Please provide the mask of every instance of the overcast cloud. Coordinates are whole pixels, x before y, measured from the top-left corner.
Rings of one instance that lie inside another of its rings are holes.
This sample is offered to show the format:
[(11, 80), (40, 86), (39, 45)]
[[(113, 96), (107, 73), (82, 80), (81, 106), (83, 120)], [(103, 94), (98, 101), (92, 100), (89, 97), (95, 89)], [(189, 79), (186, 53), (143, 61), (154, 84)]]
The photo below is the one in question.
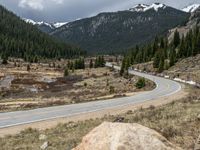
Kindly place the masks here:
[(75, 20), (79, 18), (89, 17), (97, 14), (101, 12), (108, 12), (113, 11), (124, 10), (132, 7), (137, 4), (141, 3), (150, 4), (156, 2), (164, 3), (164, 4), (177, 8), (182, 8), (190, 4), (196, 3), (200, 3), (200, 0), (156, 0), (158, 1), (152, 0), (0, 0), (0, 4), (4, 5), (7, 8), (23, 18), (27, 18), (32, 19), (36, 21), (59, 22), (71, 21)]

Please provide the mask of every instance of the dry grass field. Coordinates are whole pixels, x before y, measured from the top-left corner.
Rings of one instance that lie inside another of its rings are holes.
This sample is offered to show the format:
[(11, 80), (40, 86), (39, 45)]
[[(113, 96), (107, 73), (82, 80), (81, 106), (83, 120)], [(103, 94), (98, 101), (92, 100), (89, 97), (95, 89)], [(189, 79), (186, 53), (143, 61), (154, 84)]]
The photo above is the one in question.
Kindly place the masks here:
[(65, 62), (56, 62), (55, 66), (59, 67), (52, 67), (52, 64), (30, 64), (30, 71), (27, 71), (27, 64), (21, 62), (19, 67), (10, 62), (8, 65), (0, 67), (0, 111), (5, 111), (20, 110), (57, 105), (70, 104), (97, 100), (115, 98), (113, 97), (129, 96), (134, 94), (139, 91), (150, 90), (154, 88), (154, 84), (148, 80), (145, 88), (139, 90), (135, 87), (135, 83), (138, 81), (138, 77), (132, 76), (126, 79), (126, 78), (119, 76), (119, 73), (108, 68), (97, 68), (80, 70), (76, 70), (67, 77), (63, 77), (64, 73), (64, 66), (63, 68)]

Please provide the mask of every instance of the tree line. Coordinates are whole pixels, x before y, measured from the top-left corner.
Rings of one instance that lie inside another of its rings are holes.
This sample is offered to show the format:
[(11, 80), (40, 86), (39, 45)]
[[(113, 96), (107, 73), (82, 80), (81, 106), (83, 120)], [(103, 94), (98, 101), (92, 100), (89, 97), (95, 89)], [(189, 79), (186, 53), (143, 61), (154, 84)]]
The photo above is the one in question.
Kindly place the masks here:
[[(71, 61), (69, 60), (66, 67), (65, 68), (64, 76), (67, 76), (69, 74), (69, 70), (71, 70), (73, 72), (78, 69), (85, 69), (86, 67), (85, 59), (83, 58), (78, 58), (80, 59), (71, 60)], [(106, 62), (105, 61), (104, 56), (100, 56), (96, 57), (96, 58), (93, 62), (93, 59), (91, 59), (90, 58), (89, 63), (88, 67), (91, 68), (95, 68), (104, 67)]]
[(181, 37), (179, 32), (176, 30), (174, 34), (173, 41), (169, 42), (167, 37), (162, 37), (160, 38), (156, 37), (155, 40), (151, 43), (141, 47), (137, 46), (136, 47), (129, 50), (129, 51), (125, 56), (122, 62), (122, 65), (120, 73), (122, 75), (127, 72), (128, 68), (132, 65), (146, 62), (153, 61), (153, 67), (156, 68), (159, 73), (172, 66), (180, 59), (186, 58), (192, 56), (194, 56), (200, 53), (200, 28), (196, 26), (195, 28), (190, 30), (186, 35)]

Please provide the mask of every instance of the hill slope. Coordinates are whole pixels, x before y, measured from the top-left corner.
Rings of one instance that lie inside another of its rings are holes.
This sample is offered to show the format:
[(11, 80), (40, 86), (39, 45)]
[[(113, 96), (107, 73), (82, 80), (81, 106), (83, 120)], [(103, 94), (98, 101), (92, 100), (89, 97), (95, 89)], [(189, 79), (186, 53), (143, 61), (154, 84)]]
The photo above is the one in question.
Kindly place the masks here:
[(92, 53), (101, 52), (107, 52), (125, 49), (133, 46), (151, 41), (155, 36), (163, 34), (170, 29), (176, 26), (184, 23), (189, 17), (189, 13), (166, 6), (157, 3), (149, 6), (145, 5), (146, 8), (142, 11), (135, 11), (132, 9), (125, 11), (116, 12), (110, 13), (102, 13), (96, 16), (89, 18), (83, 19), (69, 23), (62, 27), (57, 29), (50, 34), (66, 42), (69, 42), (74, 44), (78, 44), (84, 49)]
[(6, 9), (4, 7), (0, 6), (0, 56), (3, 57), (10, 57), (8, 56), (24, 58), (27, 60), (32, 60), (34, 56), (35, 57), (46, 58), (57, 58), (64, 57), (66, 58), (81, 54), (82, 52), (80, 49), (57, 41), (48, 35), (44, 33), (43, 33), (34, 26), (26, 23), (14, 14)]

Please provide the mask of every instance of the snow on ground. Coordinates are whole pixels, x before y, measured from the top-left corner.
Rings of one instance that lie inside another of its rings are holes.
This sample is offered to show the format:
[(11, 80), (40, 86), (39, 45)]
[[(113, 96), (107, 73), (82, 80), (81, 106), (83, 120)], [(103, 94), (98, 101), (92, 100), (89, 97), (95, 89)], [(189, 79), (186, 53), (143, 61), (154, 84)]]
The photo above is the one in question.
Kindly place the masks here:
[(189, 81), (183, 80), (179, 78), (174, 78), (174, 81), (176, 81), (188, 84), (192, 85), (196, 85), (197, 83), (193, 81)]

